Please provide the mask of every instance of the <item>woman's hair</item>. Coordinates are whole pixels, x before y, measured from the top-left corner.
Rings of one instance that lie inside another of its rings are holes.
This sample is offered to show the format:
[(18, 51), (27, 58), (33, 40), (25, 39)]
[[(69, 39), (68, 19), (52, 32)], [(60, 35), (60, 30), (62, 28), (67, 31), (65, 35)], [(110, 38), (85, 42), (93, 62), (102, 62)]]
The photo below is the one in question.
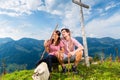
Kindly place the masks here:
[(70, 34), (68, 35), (72, 35), (69, 33), (71, 33), (69, 29), (67, 28), (63, 28), (62, 30), (61, 28), (61, 32), (64, 30), (68, 33)]
[[(58, 35), (58, 39), (55, 45), (57, 45), (55, 46), (59, 45), (61, 38), (60, 39), (61, 32), (58, 30), (57, 30), (54, 32)], [(52, 39), (52, 44), (54, 41), (54, 39)]]

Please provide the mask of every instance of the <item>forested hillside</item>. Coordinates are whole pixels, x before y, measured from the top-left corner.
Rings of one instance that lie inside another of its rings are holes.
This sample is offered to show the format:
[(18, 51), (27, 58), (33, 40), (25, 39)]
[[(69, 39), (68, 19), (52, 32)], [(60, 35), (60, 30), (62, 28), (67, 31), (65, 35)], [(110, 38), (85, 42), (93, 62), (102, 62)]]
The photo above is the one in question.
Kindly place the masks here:
[[(3, 70), (3, 65), (4, 63), (7, 71), (8, 72), (12, 72), (16, 70), (28, 69), (32, 69), (36, 67), (35, 66), (36, 63), (40, 58), (43, 52), (44, 48), (43, 44), (44, 40), (38, 40), (30, 38), (23, 38), (19, 40), (14, 40), (10, 38), (0, 38), (0, 67), (1, 67), (0, 70), (0, 74)], [(110, 57), (108, 56), (112, 55), (114, 59), (116, 55), (117, 56), (120, 50), (120, 39), (115, 39), (107, 37), (103, 38), (87, 38), (88, 45), (89, 55), (90, 56), (94, 57), (96, 54), (100, 57), (104, 50), (104, 56), (106, 57)], [(80, 37), (76, 37), (77, 40), (81, 43), (82, 43), (82, 38)], [(46, 53), (45, 55), (47, 55)], [(120, 57), (120, 54), (119, 55)]]

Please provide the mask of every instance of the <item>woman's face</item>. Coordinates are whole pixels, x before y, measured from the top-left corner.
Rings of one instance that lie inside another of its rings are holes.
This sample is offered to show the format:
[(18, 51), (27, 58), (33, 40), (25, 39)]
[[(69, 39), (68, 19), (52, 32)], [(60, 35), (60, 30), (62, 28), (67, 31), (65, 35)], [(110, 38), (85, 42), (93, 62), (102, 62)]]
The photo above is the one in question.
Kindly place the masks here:
[(53, 34), (53, 39), (58, 39), (59, 36), (58, 35), (55, 31)]

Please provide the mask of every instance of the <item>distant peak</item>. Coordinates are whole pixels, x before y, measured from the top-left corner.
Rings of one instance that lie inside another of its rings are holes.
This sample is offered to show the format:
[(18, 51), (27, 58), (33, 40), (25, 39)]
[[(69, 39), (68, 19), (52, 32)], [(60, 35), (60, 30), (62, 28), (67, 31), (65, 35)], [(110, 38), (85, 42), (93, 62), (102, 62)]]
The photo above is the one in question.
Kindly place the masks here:
[(0, 45), (3, 44), (7, 43), (8, 42), (15, 41), (11, 38), (7, 37), (3, 38), (0, 38)]
[(9, 37), (4, 37), (6, 38), (0, 38), (0, 40), (2, 39), (6, 40), (4, 39), (9, 40), (13, 40), (13, 39)]

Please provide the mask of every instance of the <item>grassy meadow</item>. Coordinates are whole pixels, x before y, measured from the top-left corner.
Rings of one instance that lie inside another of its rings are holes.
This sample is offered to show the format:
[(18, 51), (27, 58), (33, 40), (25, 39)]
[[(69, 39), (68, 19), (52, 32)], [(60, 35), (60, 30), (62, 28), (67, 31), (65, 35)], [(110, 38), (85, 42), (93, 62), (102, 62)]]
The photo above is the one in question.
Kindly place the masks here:
[[(91, 64), (90, 67), (86, 67), (85, 65), (79, 64), (78, 68), (79, 72), (78, 74), (73, 74), (72, 72), (68, 72), (64, 74), (63, 74), (59, 72), (55, 72), (51, 73), (51, 80), (120, 80), (120, 62), (116, 61), (113, 62), (109, 61), (106, 60), (106, 61), (102, 63), (98, 62), (97, 63), (99, 64)], [(32, 77), (31, 77), (33, 73), (33, 70), (24, 70), (20, 71), (16, 71), (12, 73), (9, 73), (1, 77), (0, 76), (0, 80), (32, 80)]]

